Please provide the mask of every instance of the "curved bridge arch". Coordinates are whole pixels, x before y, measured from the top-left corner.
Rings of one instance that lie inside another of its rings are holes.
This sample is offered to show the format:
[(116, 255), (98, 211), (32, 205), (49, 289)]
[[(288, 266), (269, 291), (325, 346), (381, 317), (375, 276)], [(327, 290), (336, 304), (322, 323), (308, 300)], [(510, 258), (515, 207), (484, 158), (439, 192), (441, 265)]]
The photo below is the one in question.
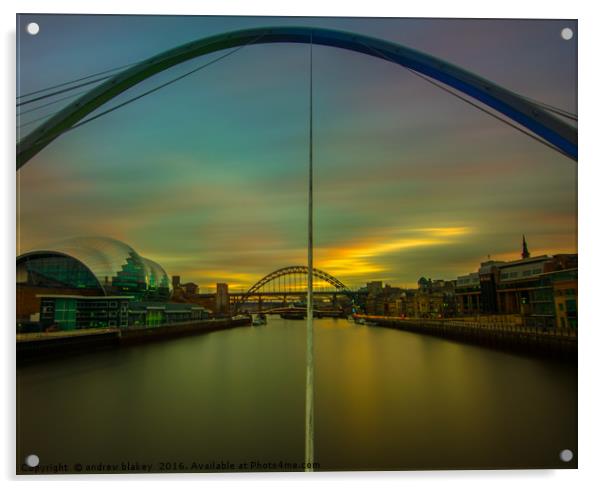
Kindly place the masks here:
[(577, 130), (529, 100), (469, 71), (440, 59), (392, 42), (355, 33), (322, 28), (304, 27), (263, 27), (234, 31), (197, 40), (163, 52), (119, 73), (73, 102), (17, 143), (17, 170), (46, 146), (93, 111), (123, 92), (153, 75), (193, 58), (230, 48), (254, 44), (279, 43), (310, 43), (354, 51), (395, 63), (437, 80), (476, 99), (508, 117), (539, 136), (573, 159), (577, 161)]
[[(302, 275), (307, 275), (309, 270), (307, 266), (303, 265), (299, 265), (297, 266), (290, 266), (278, 269), (265, 276), (257, 282), (245, 293), (243, 297), (248, 297), (269, 283), (279, 278), (284, 276), (297, 274)], [(337, 290), (346, 291), (348, 289), (343, 283), (333, 276), (323, 271), (313, 267), (313, 277), (318, 278), (334, 286)]]
[[(281, 268), (270, 273), (258, 281), (246, 291), (236, 303), (236, 308), (245, 303), (247, 299), (269, 283), (281, 277), (291, 275), (308, 275), (308, 267), (304, 265), (300, 265), (296, 266), (290, 266)], [(317, 268), (313, 268), (313, 277), (320, 279), (332, 285), (338, 291), (348, 293), (349, 289), (339, 280), (333, 276)]]

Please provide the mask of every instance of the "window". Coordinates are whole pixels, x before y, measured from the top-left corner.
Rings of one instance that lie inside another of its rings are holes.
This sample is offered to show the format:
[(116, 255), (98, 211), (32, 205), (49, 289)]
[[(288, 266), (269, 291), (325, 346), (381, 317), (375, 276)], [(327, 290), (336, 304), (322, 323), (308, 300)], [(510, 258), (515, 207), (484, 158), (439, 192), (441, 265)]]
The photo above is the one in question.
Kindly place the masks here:
[(25, 260), (25, 265), (29, 273), (33, 272), (35, 277), (35, 282), (41, 284), (53, 284), (59, 282), (69, 287), (78, 288), (98, 288), (98, 282), (92, 273), (83, 265), (70, 257), (60, 256), (33, 256)]
[(564, 305), (562, 302), (558, 304), (558, 307), (560, 311), (564, 311)]
[(577, 311), (577, 304), (575, 300), (573, 299), (566, 301), (566, 308), (568, 312), (573, 313)]
[(76, 329), (76, 300), (64, 298), (56, 299), (55, 322), (58, 323), (61, 330), (71, 330)]

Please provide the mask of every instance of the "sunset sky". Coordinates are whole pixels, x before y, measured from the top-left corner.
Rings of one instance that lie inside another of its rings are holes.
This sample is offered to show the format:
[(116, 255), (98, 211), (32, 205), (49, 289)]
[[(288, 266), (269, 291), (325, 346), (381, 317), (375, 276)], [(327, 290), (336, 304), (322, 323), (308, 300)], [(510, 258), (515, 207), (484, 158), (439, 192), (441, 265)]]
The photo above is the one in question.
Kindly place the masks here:
[[(72, 236), (108, 236), (127, 242), (142, 255), (161, 263), (168, 273), (199, 284), (204, 292), (223, 280), (239, 291), (279, 267), (306, 263), (309, 46), (296, 44), (251, 45), (198, 73), (67, 134), (50, 144), (19, 171), (19, 252)], [(577, 167), (576, 163), (431, 85), (401, 67), (375, 58), (327, 47), (314, 46), (315, 264), (353, 288), (378, 279), (399, 286), (414, 286), (420, 276), (450, 279), (477, 269), (481, 260), (519, 258), (523, 232), (533, 255), (577, 251)], [(183, 43), (214, 34), (242, 28), (275, 25), (309, 25), (354, 31), (394, 41), (448, 60), (523, 95), (576, 112), (577, 36), (567, 42), (560, 37), (562, 27), (578, 28), (573, 21), (347, 19), (254, 17), (26, 16), (18, 18), (18, 93), (24, 93), (143, 59)], [(223, 54), (219, 53), (185, 63), (146, 81), (114, 100), (112, 106)], [(22, 116), (21, 124), (55, 111), (67, 102)], [(42, 27), (37, 37), (24, 34), (24, 25), (34, 20)]]

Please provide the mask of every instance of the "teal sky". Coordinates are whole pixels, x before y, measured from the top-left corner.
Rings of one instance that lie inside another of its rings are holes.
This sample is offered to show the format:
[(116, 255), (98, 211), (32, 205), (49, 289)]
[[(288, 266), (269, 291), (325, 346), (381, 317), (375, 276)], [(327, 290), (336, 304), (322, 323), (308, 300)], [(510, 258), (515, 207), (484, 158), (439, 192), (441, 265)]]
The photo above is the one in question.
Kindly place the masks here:
[[(57, 139), (19, 171), (19, 226), (20, 252), (69, 236), (102, 235), (124, 240), (143, 255), (161, 263), (170, 275), (177, 274), (207, 290), (222, 280), (235, 289), (245, 288), (276, 268), (306, 262), (308, 127), (308, 45), (281, 44), (249, 46), (198, 73)], [(413, 286), (420, 276), (449, 279), (474, 270), (487, 258), (518, 259), (522, 233), (526, 234), (532, 254), (577, 252), (577, 164), (429, 84), (399, 66), (354, 53), (316, 45), (314, 52), (315, 217), (316, 265), (353, 287), (379, 279), (395, 285)], [(516, 92), (576, 112), (577, 37), (565, 42), (559, 34), (565, 25), (578, 32), (573, 21), (351, 19), (236, 17), (57, 16), (25, 15), (18, 18), (18, 94), (139, 60), (197, 38), (244, 27), (278, 25), (310, 25), (355, 31), (398, 42), (458, 64)], [(113, 105), (210, 60), (220, 53), (185, 63), (144, 82), (113, 101)], [(21, 124), (57, 110), (61, 103), (22, 117)], [(24, 26), (34, 19), (42, 28), (37, 36), (24, 35)]]

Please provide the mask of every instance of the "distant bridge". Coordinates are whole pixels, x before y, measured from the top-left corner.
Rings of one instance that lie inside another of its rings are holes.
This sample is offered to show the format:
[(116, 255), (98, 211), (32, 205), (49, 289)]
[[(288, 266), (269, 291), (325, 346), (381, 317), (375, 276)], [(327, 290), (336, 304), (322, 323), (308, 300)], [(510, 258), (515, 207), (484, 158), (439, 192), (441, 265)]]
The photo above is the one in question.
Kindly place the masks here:
[[(240, 294), (230, 293), (230, 297), (236, 311), (240, 311), (253, 303), (257, 305), (258, 310), (264, 310), (264, 302), (268, 309), (294, 307), (295, 301), (305, 301), (307, 293), (308, 266), (298, 265), (281, 268), (270, 273), (258, 281), (244, 293)], [(313, 268), (313, 295), (331, 299), (331, 307), (337, 307), (337, 298), (346, 297), (346, 302), (350, 302), (350, 297), (354, 293), (337, 278), (319, 269)]]

